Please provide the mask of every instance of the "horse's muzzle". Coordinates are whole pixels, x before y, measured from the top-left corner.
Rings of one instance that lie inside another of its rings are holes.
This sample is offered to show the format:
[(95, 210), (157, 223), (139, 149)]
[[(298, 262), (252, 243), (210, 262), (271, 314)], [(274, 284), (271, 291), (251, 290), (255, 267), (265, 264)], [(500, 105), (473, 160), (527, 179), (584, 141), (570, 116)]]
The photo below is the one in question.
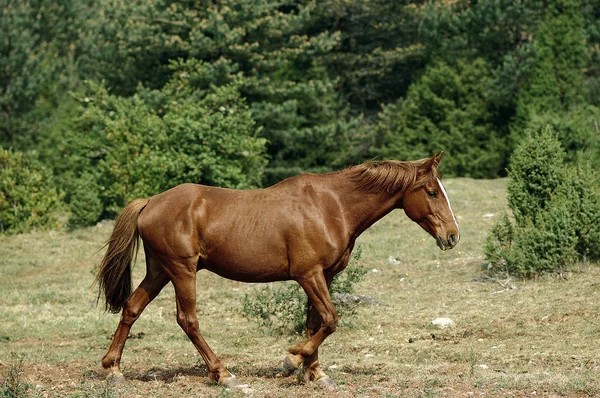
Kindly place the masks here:
[(436, 241), (439, 248), (443, 251), (451, 249), (455, 247), (458, 242), (460, 238), (453, 234), (449, 234), (447, 239), (445, 239), (438, 235), (436, 238)]

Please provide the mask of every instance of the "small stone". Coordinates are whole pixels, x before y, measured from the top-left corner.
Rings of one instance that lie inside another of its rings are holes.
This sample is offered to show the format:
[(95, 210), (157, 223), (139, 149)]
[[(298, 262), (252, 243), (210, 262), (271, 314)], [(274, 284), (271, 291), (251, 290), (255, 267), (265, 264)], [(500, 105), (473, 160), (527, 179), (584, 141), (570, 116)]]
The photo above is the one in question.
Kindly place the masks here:
[(401, 262), (392, 256), (389, 256), (388, 258), (388, 262), (392, 265), (399, 265), (400, 263)]
[(448, 318), (436, 318), (431, 322), (432, 324), (437, 326), (442, 329), (445, 328), (451, 328), (455, 326), (456, 326), (456, 324), (452, 319)]
[(372, 358), (376, 355), (372, 354), (365, 354), (364, 357), (367, 358)]

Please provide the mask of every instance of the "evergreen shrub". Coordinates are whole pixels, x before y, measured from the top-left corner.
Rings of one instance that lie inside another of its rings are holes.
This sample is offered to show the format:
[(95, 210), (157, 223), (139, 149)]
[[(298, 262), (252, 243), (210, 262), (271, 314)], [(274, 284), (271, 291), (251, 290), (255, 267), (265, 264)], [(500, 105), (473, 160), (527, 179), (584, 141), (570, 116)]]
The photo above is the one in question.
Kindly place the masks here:
[(487, 238), (485, 254), (491, 273), (504, 273), (520, 277), (531, 277), (548, 272), (559, 272), (579, 260), (600, 260), (600, 197), (598, 181), (589, 163), (573, 165), (565, 161), (565, 152), (550, 127), (546, 127), (537, 132), (530, 132), (511, 157), (510, 178), (508, 185), (508, 202), (514, 218), (514, 222), (505, 213), (492, 228)]

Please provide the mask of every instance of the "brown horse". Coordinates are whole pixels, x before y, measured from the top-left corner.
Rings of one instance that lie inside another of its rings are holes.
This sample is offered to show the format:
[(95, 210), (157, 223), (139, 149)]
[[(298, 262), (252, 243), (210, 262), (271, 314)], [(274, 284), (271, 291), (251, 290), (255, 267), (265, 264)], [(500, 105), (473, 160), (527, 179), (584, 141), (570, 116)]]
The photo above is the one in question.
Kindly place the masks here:
[[(177, 322), (190, 339), (207, 365), (210, 379), (223, 386), (236, 387), (241, 386), (215, 355), (201, 336), (196, 311), (196, 273), (201, 269), (206, 269), (226, 278), (244, 282), (297, 281), (308, 296), (307, 339), (290, 347), (283, 363), (282, 374), (288, 376), (302, 365), (301, 377), (306, 381), (316, 381), (328, 386), (335, 385), (319, 366), (318, 349), (324, 339), (336, 330), (338, 316), (330, 298), (328, 288), (334, 276), (346, 267), (357, 237), (375, 222), (396, 208), (403, 208), (407, 216), (433, 236), (441, 250), (453, 248), (459, 240), (459, 229), (437, 171), (441, 155), (410, 162), (391, 161), (369, 162), (337, 172), (318, 175), (305, 174), (289, 178), (269, 188), (243, 191), (188, 184), (181, 185), (148, 199), (138, 199), (131, 202), (118, 217), (97, 277), (101, 293), (106, 297), (106, 308), (115, 313), (122, 309), (122, 316), (109, 350), (102, 360), (102, 365), (111, 370), (109, 377), (123, 378), (120, 368), (121, 355), (130, 329), (145, 308), (168, 282), (172, 282), (176, 294)], [(131, 295), (131, 264), (137, 250), (138, 236), (142, 239), (146, 256), (146, 276)]]

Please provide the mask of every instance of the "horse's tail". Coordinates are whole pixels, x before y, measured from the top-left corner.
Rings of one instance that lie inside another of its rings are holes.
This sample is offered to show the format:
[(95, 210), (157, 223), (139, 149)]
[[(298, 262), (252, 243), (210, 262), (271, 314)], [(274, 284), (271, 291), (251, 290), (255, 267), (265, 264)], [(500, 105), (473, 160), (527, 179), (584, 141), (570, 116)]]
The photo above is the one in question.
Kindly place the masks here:
[(137, 254), (139, 233), (137, 227), (137, 221), (140, 213), (147, 204), (149, 199), (136, 199), (128, 204), (116, 220), (114, 228), (109, 240), (105, 244), (108, 248), (100, 266), (96, 279), (99, 289), (98, 300), (104, 292), (105, 300), (105, 309), (112, 313), (118, 313), (123, 308), (126, 301), (131, 294), (132, 287), (131, 276), (131, 264)]

